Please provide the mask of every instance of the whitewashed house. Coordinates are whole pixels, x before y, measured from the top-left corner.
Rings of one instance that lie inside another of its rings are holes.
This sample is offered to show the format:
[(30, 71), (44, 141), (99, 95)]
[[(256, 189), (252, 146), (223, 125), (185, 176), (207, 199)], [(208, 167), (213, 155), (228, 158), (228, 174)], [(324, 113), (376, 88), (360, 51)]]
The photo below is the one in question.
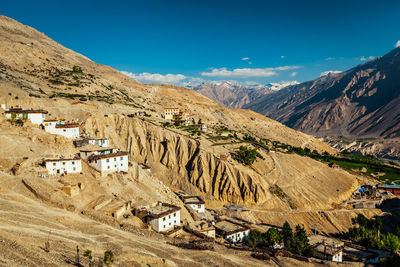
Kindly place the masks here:
[(101, 147), (109, 147), (109, 140), (106, 138), (88, 138), (88, 143), (94, 145)]
[(60, 174), (66, 175), (64, 174), (78, 173), (82, 172), (82, 169), (81, 160), (77, 158), (73, 158), (75, 159), (46, 159), (45, 162), (45, 166), (47, 170), (49, 175), (55, 175)]
[(327, 260), (334, 262), (342, 262), (343, 260), (343, 252), (342, 247), (340, 244), (328, 243), (330, 242), (326, 243), (325, 242), (324, 240), (323, 243), (318, 245), (316, 248), (316, 258)]
[(154, 230), (158, 232), (162, 232), (174, 229), (175, 226), (180, 226), (180, 207), (164, 203), (159, 202), (156, 206), (152, 208), (148, 211), (148, 215), (145, 218), (145, 222), (151, 225)]
[(174, 116), (178, 115), (180, 111), (179, 108), (165, 108), (164, 111), (164, 118), (167, 120), (173, 120), (174, 118)]
[(181, 197), (184, 203), (189, 206), (195, 211), (199, 213), (204, 213), (205, 211), (205, 202), (201, 197), (197, 196), (183, 196)]
[(22, 120), (26, 120), (28, 119), (34, 124), (39, 124), (39, 125), (43, 123), (48, 112), (44, 110), (24, 110), (21, 108), (13, 108), (5, 111), (7, 120), (8, 119)]
[(217, 233), (222, 236), (228, 241), (232, 243), (234, 243), (243, 242), (245, 238), (249, 235), (250, 231), (249, 227), (231, 222), (231, 221), (224, 220), (217, 222), (214, 226), (215, 228)]
[(88, 160), (89, 157), (93, 155), (106, 155), (111, 154), (115, 151), (114, 150), (113, 148), (110, 148), (106, 149), (100, 149), (84, 150), (80, 150), (80, 154), (79, 154), (82, 159), (87, 160)]
[(121, 172), (119, 171), (127, 172), (128, 170), (128, 152), (124, 152), (120, 151), (119, 152), (106, 154), (92, 155), (87, 159), (90, 165), (103, 174), (107, 173), (116, 172)]
[(79, 123), (73, 122), (75, 123), (68, 123), (60, 122), (56, 120), (45, 120), (42, 125), (43, 125), (45, 131), (50, 133), (53, 134), (61, 135), (68, 138), (75, 139), (80, 137), (79, 127)]

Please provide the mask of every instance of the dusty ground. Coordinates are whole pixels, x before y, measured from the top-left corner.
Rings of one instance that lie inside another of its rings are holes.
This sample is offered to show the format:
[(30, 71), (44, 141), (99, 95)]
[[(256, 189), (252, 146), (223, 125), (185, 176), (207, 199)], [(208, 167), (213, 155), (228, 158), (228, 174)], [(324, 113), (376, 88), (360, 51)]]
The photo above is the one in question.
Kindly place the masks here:
[[(83, 162), (83, 174), (67, 176), (61, 179), (68, 184), (80, 182), (86, 186), (78, 196), (72, 198), (60, 191), (60, 177), (39, 178), (45, 170), (37, 164), (44, 158), (70, 157), (79, 152), (68, 139), (46, 133), (37, 126), (27, 123), (22, 127), (16, 127), (4, 119), (4, 113), (0, 112), (0, 209), (0, 219), (0, 264), (6, 266), (42, 265), (62, 266), (73, 259), (76, 244), (83, 249), (92, 249), (98, 258), (106, 248), (112, 248), (116, 255), (117, 264), (122, 266), (143, 265), (199, 265), (210, 266), (261, 265), (266, 263), (251, 258), (248, 253), (217, 246), (216, 250), (203, 252), (184, 250), (166, 244), (167, 239), (157, 234), (141, 230), (142, 224), (136, 219), (116, 220), (103, 215), (108, 206), (94, 213), (93, 207), (111, 198), (111, 206), (118, 202), (132, 201), (136, 205), (147, 205), (159, 200), (183, 206), (171, 189), (179, 189), (205, 197), (208, 207), (219, 209), (224, 205), (234, 203), (244, 205), (252, 211), (243, 218), (260, 223), (282, 224), (285, 218), (293, 224), (304, 223), (309, 230), (317, 221), (322, 231), (336, 232), (349, 226), (350, 220), (359, 212), (372, 216), (380, 211), (338, 211), (337, 205), (348, 199), (358, 185), (364, 183), (363, 178), (343, 171), (336, 171), (319, 162), (292, 154), (259, 150), (264, 159), (258, 159), (252, 167), (243, 166), (229, 156), (239, 145), (232, 144), (215, 146), (205, 135), (195, 138), (182, 130), (162, 127), (160, 115), (165, 107), (175, 106), (190, 110), (197, 121), (200, 117), (211, 131), (219, 127), (227, 127), (240, 135), (247, 134), (307, 148), (336, 153), (330, 146), (310, 136), (293, 130), (265, 117), (250, 111), (223, 108), (205, 97), (189, 89), (165, 85), (143, 85), (106, 66), (98, 64), (56, 43), (41, 33), (0, 15), (0, 102), (8, 107), (41, 108), (48, 110), (47, 118), (80, 119), (82, 133), (96, 137), (109, 137), (112, 146), (130, 151), (132, 166), (128, 174), (102, 177)], [(53, 249), (49, 254), (40, 248), (49, 237)], [(23, 164), (15, 177), (10, 174), (11, 167), (17, 162)], [(151, 174), (138, 169), (137, 162), (151, 165)], [(140, 118), (127, 116), (139, 111), (146, 111), (151, 117)], [(272, 186), (279, 186), (287, 196), (283, 197), (270, 191)], [(130, 224), (133, 232), (122, 231), (119, 224)], [(297, 262), (281, 260), (285, 266), (297, 266)], [(73, 66), (80, 66), (83, 72), (72, 72)], [(183, 220), (190, 220), (190, 216), (183, 211)], [(221, 155), (229, 155), (225, 161)]]

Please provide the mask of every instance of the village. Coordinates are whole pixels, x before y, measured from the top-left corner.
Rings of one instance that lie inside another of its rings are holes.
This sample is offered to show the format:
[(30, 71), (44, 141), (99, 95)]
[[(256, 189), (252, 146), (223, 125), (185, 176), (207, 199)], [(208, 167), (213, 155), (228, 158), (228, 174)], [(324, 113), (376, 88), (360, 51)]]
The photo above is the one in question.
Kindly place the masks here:
[[(235, 249), (252, 250), (247, 239), (251, 237), (253, 231), (277, 229), (275, 226), (263, 227), (250, 223), (236, 217), (235, 213), (244, 209), (239, 206), (226, 207), (227, 213), (222, 214), (212, 209), (208, 209), (205, 201), (201, 196), (189, 194), (180, 190), (171, 190), (180, 201), (179, 205), (160, 201), (152, 203), (137, 203), (128, 200), (120, 201), (116, 195), (114, 200), (107, 200), (96, 202), (92, 209), (121, 222), (133, 216), (140, 220), (148, 231), (154, 231), (174, 240), (174, 245), (194, 249), (211, 249), (217, 243)], [(33, 172), (42, 179), (51, 180), (56, 180), (63, 185), (58, 189), (66, 195), (72, 198), (85, 192), (85, 184), (79, 180), (80, 175), (85, 175), (84, 166), (93, 169), (101, 178), (111, 174), (128, 175), (130, 168), (137, 166), (138, 174), (140, 169), (151, 176), (151, 168), (145, 164), (136, 162), (132, 153), (114, 147), (107, 136), (95, 137), (82, 135), (80, 131), (80, 122), (76, 119), (67, 120), (63, 118), (55, 119), (46, 119), (47, 111), (40, 109), (23, 109), (19, 107), (7, 109), (5, 104), (0, 105), (4, 112), (7, 120), (18, 125), (28, 121), (33, 125), (52, 135), (58, 135), (73, 140), (73, 146), (80, 152), (65, 158), (62, 151), (50, 158), (37, 159), (38, 167)], [(322, 235), (316, 231), (309, 238), (310, 245), (316, 250), (315, 257), (320, 260), (333, 262), (354, 261), (372, 262), (379, 257), (375, 253), (364, 248), (358, 247), (348, 242)], [(342, 203), (348, 209), (374, 208), (380, 205), (382, 201), (396, 195), (400, 195), (400, 186), (393, 184), (380, 184), (374, 185), (365, 185), (356, 190), (353, 194), (353, 200)], [(182, 111), (178, 108), (165, 108), (164, 113), (159, 116), (167, 123), (188, 126), (200, 131), (207, 131), (207, 126), (199, 120), (197, 124), (189, 110)], [(258, 251), (255, 256), (265, 260), (275, 255), (286, 255), (281, 250), (285, 249), (283, 241), (272, 243), (267, 251)], [(16, 162), (11, 171), (15, 176), (22, 163)], [(64, 178), (77, 175), (74, 183), (66, 182)], [(191, 220), (182, 220), (182, 212), (189, 213)], [(334, 169), (339, 169), (339, 165), (332, 163), (328, 166)], [(309, 261), (306, 257), (297, 256), (298, 260)]]

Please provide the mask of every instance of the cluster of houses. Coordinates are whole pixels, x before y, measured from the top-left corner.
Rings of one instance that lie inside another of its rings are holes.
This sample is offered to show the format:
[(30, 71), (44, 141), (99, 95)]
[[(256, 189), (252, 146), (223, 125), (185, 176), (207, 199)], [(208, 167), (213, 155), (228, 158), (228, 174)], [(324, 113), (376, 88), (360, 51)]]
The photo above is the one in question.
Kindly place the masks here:
[(42, 164), (46, 169), (49, 175), (64, 175), (82, 172), (82, 164), (81, 160), (85, 160), (90, 166), (99, 171), (102, 175), (114, 172), (128, 172), (128, 167), (129, 157), (128, 152), (121, 151), (118, 149), (109, 148), (109, 140), (106, 138), (91, 138), (87, 137), (80, 139), (79, 122), (76, 120), (67, 121), (63, 119), (57, 120), (46, 120), (46, 115), (49, 111), (41, 110), (14, 108), (7, 109), (3, 103), (1, 107), (5, 110), (6, 118), (12, 120), (29, 120), (34, 124), (40, 125), (45, 131), (49, 133), (63, 136), (67, 138), (74, 139), (74, 143), (75, 147), (91, 146), (90, 148), (80, 150), (79, 154), (72, 158), (45, 159)]
[(6, 118), (11, 120), (22, 121), (30, 120), (31, 123), (39, 125), (47, 132), (54, 134), (65, 136), (65, 137), (74, 139), (80, 137), (79, 128), (79, 124), (77, 120), (67, 121), (63, 119), (57, 120), (46, 120), (46, 114), (48, 114), (48, 111), (39, 109), (36, 110), (32, 109), (23, 109), (19, 107), (7, 109), (3, 103), (1, 107), (5, 110)]
[[(205, 207), (205, 202), (201, 197), (189, 195), (183, 192), (175, 192), (182, 201), (194, 219), (195, 220), (182, 227), (189, 232), (197, 236), (209, 238), (216, 238), (216, 235), (222, 237), (229, 242), (234, 243), (242, 242), (250, 234), (250, 228), (246, 226), (225, 218), (216, 221), (214, 216), (210, 217), (204, 216), (207, 211)], [(170, 233), (182, 228), (181, 213), (181, 208), (175, 205), (159, 202), (148, 207), (142, 206), (138, 206), (133, 210), (133, 214), (141, 219), (155, 231), (163, 233)]]
[[(363, 185), (355, 191), (352, 193), (353, 198), (358, 199), (363, 199), (365, 198), (374, 200), (378, 199), (382, 199), (389, 198), (394, 195), (400, 195), (400, 185), (396, 184), (393, 182), (389, 184), (381, 183), (374, 185), (376, 186), (369, 184)], [(362, 205), (359, 206), (362, 207)]]
[[(88, 163), (88, 165), (99, 171), (102, 175), (115, 172), (127, 172), (129, 165), (129, 153), (109, 147), (109, 140), (106, 138), (93, 138), (87, 137), (81, 138), (79, 128), (80, 125), (78, 120), (67, 121), (63, 119), (57, 120), (52, 120), (46, 119), (47, 110), (25, 110), (21, 108), (15, 108), (7, 109), (2, 105), (5, 110), (6, 118), (12, 120), (29, 120), (34, 124), (40, 125), (46, 132), (62, 136), (73, 139), (75, 147), (80, 148), (79, 153), (71, 158), (43, 159), (42, 166), (45, 167), (49, 175), (61, 176), (69, 174), (82, 173), (82, 160)], [(233, 243), (242, 242), (249, 233), (251, 228), (227, 219), (216, 221), (206, 216), (207, 211), (205, 207), (205, 202), (201, 197), (189, 195), (182, 192), (177, 194), (195, 220), (186, 226), (193, 233), (211, 238), (215, 238), (216, 234)], [(133, 210), (134, 214), (139, 217), (147, 224), (157, 232), (168, 232), (181, 227), (181, 208), (171, 204), (159, 202), (148, 207), (141, 206)], [(187, 125), (192, 123), (193, 119), (189, 111), (181, 111), (177, 108), (166, 108), (164, 114), (165, 119), (173, 121), (178, 121)], [(79, 184), (69, 185), (65, 184), (62, 191), (71, 196), (75, 195), (81, 191), (83, 185)], [(122, 206), (117, 202), (118, 209), (112, 209), (111, 215), (118, 218), (127, 211), (131, 209), (131, 203), (126, 203)], [(204, 129), (201, 124), (200, 129)]]
[(203, 131), (207, 130), (207, 129), (206, 125), (202, 124), (203, 123), (197, 124), (195, 123), (192, 115), (191, 112), (186, 110), (182, 111), (181, 112), (179, 108), (171, 107), (173, 108), (165, 108), (164, 110), (164, 114), (161, 116), (166, 120), (167, 120), (171, 122), (175, 122), (186, 125), (186, 126), (190, 126), (199, 130)]

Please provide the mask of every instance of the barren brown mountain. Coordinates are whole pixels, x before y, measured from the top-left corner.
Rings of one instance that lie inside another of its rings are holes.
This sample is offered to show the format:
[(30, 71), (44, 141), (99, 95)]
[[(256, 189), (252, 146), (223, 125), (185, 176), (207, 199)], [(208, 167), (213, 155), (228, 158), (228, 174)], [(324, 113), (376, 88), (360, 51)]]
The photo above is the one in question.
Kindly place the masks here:
[(192, 89), (200, 93), (214, 101), (226, 107), (235, 108), (240, 108), (247, 104), (255, 101), (261, 98), (266, 95), (274, 92), (270, 88), (266, 86), (256, 87), (244, 86), (237, 83), (226, 81), (221, 82), (215, 82), (203, 83), (197, 86), (193, 86)]
[[(281, 225), (285, 219), (292, 224), (303, 223), (308, 230), (318, 224), (321, 231), (326, 233), (343, 231), (351, 225), (351, 218), (360, 213), (370, 216), (381, 213), (377, 210), (349, 210), (340, 208), (340, 203), (346, 200), (359, 185), (368, 182), (361, 176), (341, 170), (334, 170), (319, 161), (267, 147), (256, 147), (261, 155), (252, 166), (244, 166), (231, 156), (240, 145), (251, 147), (251, 143), (243, 141), (243, 137), (249, 135), (256, 139), (271, 140), (320, 152), (337, 153), (330, 146), (306, 134), (294, 130), (252, 111), (225, 108), (190, 89), (165, 85), (143, 85), (109, 67), (98, 64), (62, 46), (41, 33), (4, 16), (0, 16), (0, 102), (8, 107), (39, 108), (48, 110), (47, 118), (77, 119), (81, 124), (81, 133), (95, 137), (109, 137), (112, 146), (130, 152), (131, 166), (128, 173), (103, 176), (83, 162), (83, 174), (43, 178), (44, 168), (39, 165), (43, 158), (72, 157), (79, 152), (70, 139), (50, 134), (28, 122), (19, 127), (6, 120), (4, 112), (0, 113), (0, 197), (0, 265), (62, 266), (71, 264), (76, 245), (93, 250), (97, 258), (106, 249), (112, 249), (116, 256), (116, 263), (122, 266), (138, 266), (149, 264), (160, 266), (261, 265), (266, 263), (250, 258), (250, 253), (227, 249), (223, 246), (217, 246), (215, 251), (200, 252), (180, 249), (169, 244), (172, 240), (144, 229), (143, 223), (135, 216), (119, 219), (104, 215), (115, 205), (131, 201), (134, 206), (151, 204), (159, 200), (183, 207), (182, 203), (172, 190), (181, 190), (204, 197), (209, 208), (221, 213), (223, 205), (235, 203), (245, 206), (249, 212), (234, 214), (256, 225), (266, 223)], [(201, 119), (209, 127), (206, 133), (193, 134), (184, 127), (168, 127), (160, 115), (167, 106), (190, 110), (196, 120)], [(84, 184), (78, 196), (72, 198), (60, 190), (64, 184)], [(45, 240), (51, 240), (52, 252), (47, 254), (41, 247)], [(192, 219), (183, 208), (182, 220), (187, 223)], [(15, 163), (22, 163), (14, 176), (10, 170)], [(151, 173), (142, 169), (138, 163), (145, 163), (151, 167)], [(290, 266), (297, 263), (282, 261), (281, 265)], [(146, 111), (146, 116), (134, 115)]]
[(331, 73), (315, 80), (287, 87), (274, 94), (268, 95), (256, 101), (244, 107), (251, 109), (281, 122), (288, 126), (306, 133), (317, 135), (363, 137), (371, 137), (394, 138), (400, 136), (400, 48), (397, 48), (385, 55), (341, 73)]

